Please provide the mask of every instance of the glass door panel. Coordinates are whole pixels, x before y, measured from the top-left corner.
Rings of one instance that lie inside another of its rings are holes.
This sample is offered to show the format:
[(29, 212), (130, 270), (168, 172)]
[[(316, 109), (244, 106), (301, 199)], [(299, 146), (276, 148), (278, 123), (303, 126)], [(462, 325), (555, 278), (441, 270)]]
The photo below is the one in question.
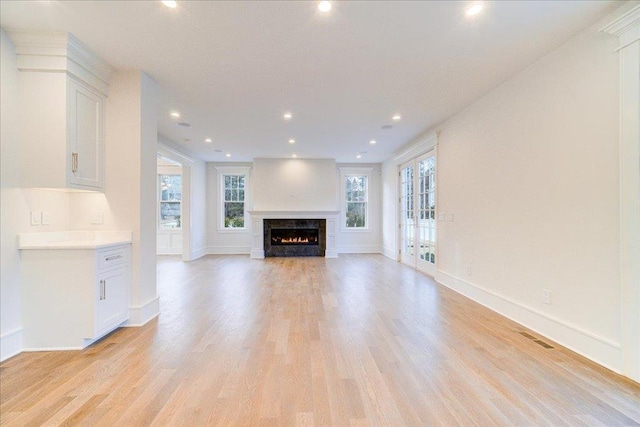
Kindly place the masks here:
[(435, 154), (434, 150), (401, 166), (400, 171), (400, 199), (401, 261), (413, 266), (426, 273), (434, 276), (436, 271), (436, 183)]

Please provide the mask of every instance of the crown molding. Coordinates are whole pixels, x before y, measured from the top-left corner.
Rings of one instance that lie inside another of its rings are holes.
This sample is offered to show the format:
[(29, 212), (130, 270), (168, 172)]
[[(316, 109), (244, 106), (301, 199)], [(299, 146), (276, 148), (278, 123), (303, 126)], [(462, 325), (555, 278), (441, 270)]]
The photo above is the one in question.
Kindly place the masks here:
[(17, 67), (20, 71), (65, 72), (94, 88), (106, 95), (111, 74), (115, 71), (109, 64), (93, 52), (71, 33), (57, 33), (37, 32), (18, 30), (6, 30), (15, 47), (17, 58)]
[(620, 38), (620, 49), (640, 39), (640, 3), (628, 11), (624, 13), (602, 28), (601, 31), (618, 37)]

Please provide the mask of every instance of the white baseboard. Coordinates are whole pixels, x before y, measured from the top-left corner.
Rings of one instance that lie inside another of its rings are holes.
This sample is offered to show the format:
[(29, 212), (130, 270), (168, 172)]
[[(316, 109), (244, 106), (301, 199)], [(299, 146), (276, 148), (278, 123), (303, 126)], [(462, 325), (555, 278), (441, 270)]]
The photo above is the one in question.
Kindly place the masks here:
[(189, 261), (192, 261), (200, 258), (208, 254), (208, 248), (205, 247), (205, 248), (198, 249), (191, 252), (191, 256)]
[(392, 259), (392, 260), (396, 261), (398, 260), (396, 252), (396, 250), (392, 248), (384, 247), (383, 247), (381, 253), (388, 258)]
[(12, 357), (22, 352), (23, 350), (23, 339), (22, 335), (23, 331), (23, 328), (17, 328), (0, 336), (0, 361), (3, 361)]
[(601, 365), (617, 373), (621, 372), (621, 366), (622, 357), (621, 344), (600, 336), (523, 304), (489, 290), (468, 282), (462, 279), (439, 270), (436, 274), (436, 281), (449, 288), (502, 315), (524, 326)]
[(253, 259), (261, 259), (265, 258), (264, 251), (263, 249), (251, 249), (250, 254), (250, 258)]
[(157, 248), (156, 253), (158, 255), (181, 255), (182, 253), (182, 249), (180, 248)]
[(348, 253), (357, 254), (381, 254), (381, 247), (378, 245), (359, 245), (357, 246), (347, 246), (338, 248), (337, 252), (341, 254), (341, 253), (350, 254)]
[(128, 321), (122, 326), (129, 327), (137, 327), (142, 326), (159, 315), (160, 314), (159, 303), (159, 297), (156, 297), (143, 305), (139, 306), (130, 306), (129, 311), (130, 316)]
[(336, 250), (338, 249), (325, 249), (325, 258), (338, 258), (339, 252)]
[(247, 246), (209, 246), (207, 253), (213, 255), (247, 255), (251, 254), (251, 247)]

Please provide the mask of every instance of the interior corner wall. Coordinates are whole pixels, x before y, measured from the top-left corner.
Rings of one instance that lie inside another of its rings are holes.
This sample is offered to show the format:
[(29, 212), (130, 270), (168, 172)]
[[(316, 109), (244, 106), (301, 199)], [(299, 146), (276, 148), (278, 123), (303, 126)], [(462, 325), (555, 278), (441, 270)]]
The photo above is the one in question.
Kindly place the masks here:
[(206, 188), (207, 180), (206, 163), (200, 160), (195, 160), (190, 168), (190, 245), (189, 260), (195, 260), (207, 254), (207, 221), (206, 204), (207, 206)]
[[(621, 369), (620, 318), (618, 160), (618, 61), (615, 38), (599, 32), (594, 26), (566, 43), (438, 127), (438, 211), (454, 215), (454, 222), (438, 221), (438, 281), (551, 339), (617, 372)], [(551, 291), (551, 304), (543, 303), (543, 290)]]

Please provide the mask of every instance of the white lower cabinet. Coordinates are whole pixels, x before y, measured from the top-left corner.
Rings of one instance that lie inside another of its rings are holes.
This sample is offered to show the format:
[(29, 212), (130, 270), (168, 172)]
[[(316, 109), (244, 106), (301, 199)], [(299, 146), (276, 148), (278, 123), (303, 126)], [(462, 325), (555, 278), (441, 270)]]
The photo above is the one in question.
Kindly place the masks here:
[(67, 248), (33, 249), (21, 250), (22, 286), (23, 337), (25, 350), (51, 350), (82, 349), (112, 331), (129, 319), (129, 302), (131, 275), (130, 258), (130, 243), (95, 249)]

